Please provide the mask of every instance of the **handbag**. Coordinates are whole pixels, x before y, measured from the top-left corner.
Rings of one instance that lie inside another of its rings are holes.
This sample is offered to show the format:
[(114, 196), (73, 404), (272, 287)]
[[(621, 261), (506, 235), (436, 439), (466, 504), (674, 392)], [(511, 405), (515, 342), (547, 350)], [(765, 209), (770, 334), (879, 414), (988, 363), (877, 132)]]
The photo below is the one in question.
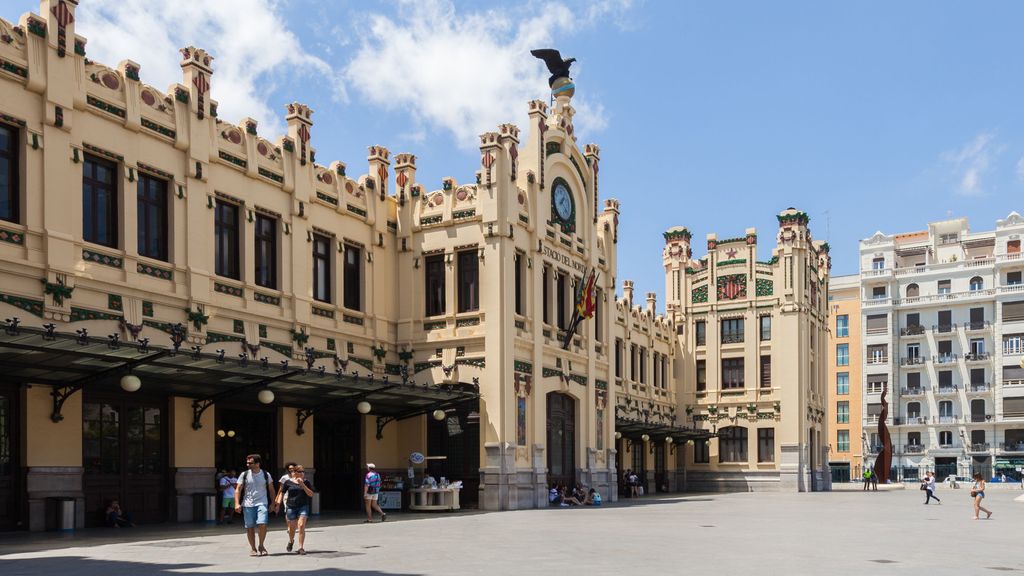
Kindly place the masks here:
[(920, 490), (923, 491), (927, 490), (927, 486), (925, 484), (921, 484), (920, 486)]
[(972, 498), (977, 496), (977, 491), (973, 490), (971, 490), (970, 493), (970, 497), (972, 497)]

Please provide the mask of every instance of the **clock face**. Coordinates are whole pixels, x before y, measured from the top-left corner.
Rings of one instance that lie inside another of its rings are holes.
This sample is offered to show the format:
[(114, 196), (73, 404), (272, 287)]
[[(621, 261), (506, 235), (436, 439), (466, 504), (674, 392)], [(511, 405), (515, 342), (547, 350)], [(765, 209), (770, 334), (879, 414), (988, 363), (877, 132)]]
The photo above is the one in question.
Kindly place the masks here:
[(564, 221), (568, 221), (572, 214), (572, 201), (569, 189), (564, 183), (559, 182), (555, 184), (553, 192), (553, 198), (556, 211), (559, 218)]

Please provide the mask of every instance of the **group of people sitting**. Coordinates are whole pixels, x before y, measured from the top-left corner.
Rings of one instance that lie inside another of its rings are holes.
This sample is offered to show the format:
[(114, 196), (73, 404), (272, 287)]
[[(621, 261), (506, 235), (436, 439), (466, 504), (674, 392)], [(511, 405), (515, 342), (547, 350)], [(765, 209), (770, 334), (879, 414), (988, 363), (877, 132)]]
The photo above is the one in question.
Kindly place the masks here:
[(565, 484), (554, 484), (549, 491), (549, 505), (559, 507), (565, 507), (586, 505), (599, 506), (602, 504), (602, 498), (599, 492), (592, 488), (587, 491), (580, 483), (576, 483), (575, 487), (570, 490)]

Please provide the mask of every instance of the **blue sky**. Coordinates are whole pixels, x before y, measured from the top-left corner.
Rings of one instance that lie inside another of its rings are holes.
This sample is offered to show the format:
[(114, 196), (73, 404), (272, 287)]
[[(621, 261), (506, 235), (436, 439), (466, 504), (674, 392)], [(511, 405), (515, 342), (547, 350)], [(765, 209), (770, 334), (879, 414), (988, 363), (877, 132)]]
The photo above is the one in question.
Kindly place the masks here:
[[(967, 216), (976, 230), (990, 229), (1011, 210), (1024, 211), (1024, 82), (1019, 25), (1024, 19), (1024, 2), (717, 2), (620, 0), (529, 2), (337, 2), (247, 0), (152, 2), (113, 0), (84, 0), (79, 8), (78, 32), (89, 38), (88, 56), (112, 66), (125, 57), (142, 63), (142, 80), (162, 88), (180, 79), (176, 48), (188, 44), (207, 48), (216, 58), (212, 90), (226, 122), (250, 115), (260, 120), (260, 133), (275, 139), (283, 125), (283, 105), (298, 100), (315, 109), (313, 139), (320, 161), (343, 160), (353, 173), (365, 171), (366, 146), (376, 144), (418, 155), (418, 179), (435, 188), (446, 175), (468, 182), (479, 160), (472, 137), (507, 120), (526, 127), (525, 101), (547, 96), (544, 67), (527, 53), (530, 48), (552, 46), (580, 60), (574, 67), (579, 142), (596, 142), (602, 147), (601, 194), (622, 201), (619, 279), (635, 279), (638, 292), (657, 291), (662, 302), (661, 231), (676, 224), (690, 227), (701, 256), (706, 232), (733, 237), (752, 225), (759, 229), (764, 260), (774, 244), (775, 213), (791, 205), (810, 213), (815, 237), (831, 242), (835, 275), (856, 272), (857, 241), (873, 233), (915, 230), (946, 216)], [(0, 5), (0, 16), (11, 21), (38, 2), (9, 0)]]

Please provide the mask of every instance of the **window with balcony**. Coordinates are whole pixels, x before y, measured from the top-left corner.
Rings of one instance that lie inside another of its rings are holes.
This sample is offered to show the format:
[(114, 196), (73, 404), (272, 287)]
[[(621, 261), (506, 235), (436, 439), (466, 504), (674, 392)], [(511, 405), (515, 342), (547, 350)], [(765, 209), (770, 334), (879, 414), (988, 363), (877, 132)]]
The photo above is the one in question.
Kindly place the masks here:
[(845, 315), (836, 315), (836, 331), (835, 336), (838, 338), (849, 337), (849, 316), (844, 314)]
[(167, 181), (152, 176), (140, 171), (137, 183), (137, 249), (139, 255), (158, 260), (168, 261), (168, 208)]
[(744, 388), (744, 358), (728, 358), (721, 361), (722, 373), (722, 389), (724, 390)]
[(920, 291), (918, 284), (912, 283), (906, 286), (905, 293), (906, 298), (912, 298), (919, 297)]
[(984, 390), (986, 386), (986, 368), (974, 368), (970, 370), (970, 381), (972, 390)]
[(836, 395), (845, 395), (849, 394), (849, 372), (839, 372), (836, 376)]
[(867, 387), (866, 392), (869, 394), (880, 394), (888, 381), (888, 375), (884, 374), (872, 374), (867, 376)]
[(744, 322), (743, 318), (735, 318), (721, 320), (721, 344), (739, 343), (744, 341)]
[(907, 404), (906, 415), (908, 423), (914, 423), (910, 421), (916, 422), (921, 416), (921, 407), (920, 403), (915, 401), (916, 402), (910, 402)]
[(984, 284), (983, 279), (979, 276), (975, 276), (970, 279), (969, 286), (970, 291), (978, 291), (984, 289)]
[(940, 295), (945, 295), (950, 294), (951, 290), (951, 280), (941, 280), (937, 282), (937, 293)]
[(971, 422), (975, 423), (986, 422), (986, 403), (984, 399), (973, 399), (970, 404)]
[(775, 457), (774, 428), (760, 428), (758, 431), (758, 462), (764, 463), (769, 462), (775, 462)]
[(941, 333), (946, 333), (951, 332), (953, 327), (952, 322), (952, 311), (947, 310), (938, 311), (937, 318), (938, 323), (936, 327), (937, 331)]
[(871, 345), (867, 347), (867, 364), (882, 364), (888, 362), (887, 352), (888, 348), (887, 345)]
[(82, 206), (83, 222), (83, 240), (112, 248), (118, 248), (119, 217), (117, 177), (117, 164), (97, 157), (86, 154), (83, 163), (83, 202)]
[(850, 451), (850, 430), (837, 430), (837, 452), (845, 453)]
[(981, 330), (985, 328), (985, 319), (984, 308), (979, 307), (969, 309), (969, 321), (968, 328), (972, 330)]
[(849, 423), (849, 401), (840, 401), (836, 403), (836, 422), (840, 424), (844, 424)]
[(760, 387), (766, 389), (772, 387), (772, 364), (770, 355), (762, 355), (760, 358)]
[(885, 261), (884, 257), (876, 257), (872, 259), (872, 270), (883, 270), (885, 267)]
[(939, 445), (942, 447), (949, 447), (953, 446), (953, 435), (952, 431), (945, 430), (939, 432), (938, 436), (939, 440)]
[(425, 289), (425, 316), (442, 316), (446, 310), (446, 278), (444, 257), (443, 253), (424, 257)]
[(939, 402), (938, 401), (939, 417), (942, 418), (951, 418), (954, 416), (953, 411), (953, 402), (948, 400), (944, 400)]
[(924, 329), (920, 322), (920, 313), (912, 313), (906, 315), (904, 335), (918, 335), (923, 333)]
[(362, 248), (352, 245), (346, 244), (344, 248), (344, 267), (343, 271), (344, 291), (344, 307), (351, 310), (362, 311), (362, 292), (363, 288), (362, 277)]
[(478, 311), (479, 307), (479, 257), (475, 249), (458, 252), (457, 272), (458, 276), (458, 313)]
[(1021, 240), (1017, 239), (1017, 240), (1007, 240), (1006, 250), (1007, 254), (1019, 254), (1021, 251)]
[(759, 317), (760, 327), (760, 341), (771, 341), (771, 316), (766, 316)]
[(944, 363), (951, 362), (953, 358), (952, 353), (952, 340), (941, 340), (937, 342), (937, 348), (938, 356), (937, 361), (940, 363)]
[(696, 360), (696, 390), (699, 392), (705, 391), (707, 383), (706, 360)]
[[(877, 423), (880, 417), (882, 407), (881, 403), (868, 403), (866, 406), (866, 415), (868, 423)], [(872, 446), (876, 444), (875, 442), (872, 442)]]
[(218, 200), (215, 206), (215, 273), (220, 276), (237, 280), (240, 280), (239, 249), (239, 229), (238, 225), (239, 209), (237, 205)]
[(12, 126), (0, 123), (0, 220), (16, 223), (20, 223), (20, 191), (19, 174), (20, 168), (19, 151), (20, 131)]
[(951, 391), (953, 388), (952, 378), (953, 372), (950, 370), (942, 370), (937, 372), (939, 390), (946, 392)]
[(908, 444), (912, 446), (921, 446), (921, 432), (909, 432), (907, 438)]
[(947, 233), (945, 234), (941, 234), (939, 240), (939, 245), (955, 244), (958, 240), (958, 233)]
[(1006, 285), (1011, 286), (1022, 285), (1022, 271), (1015, 271), (1013, 272), (1007, 272), (1006, 277)]
[(255, 283), (259, 286), (271, 289), (278, 289), (277, 274), (277, 219), (261, 213), (256, 213), (254, 224), (254, 261)]
[(1019, 355), (1024, 354), (1024, 334), (1009, 334), (1003, 337), (1003, 355)]
[(970, 348), (971, 360), (983, 360), (986, 356), (985, 340), (982, 338), (972, 338), (970, 341)]
[(836, 366), (849, 366), (849, 344), (836, 344)]
[(986, 434), (985, 430), (971, 430), (971, 439), (972, 447), (977, 450), (987, 450), (986, 441)]
[(706, 343), (706, 321), (697, 321), (694, 323), (695, 343), (696, 346), (704, 346)]
[(916, 364), (920, 359), (921, 354), (920, 353), (921, 347), (919, 343), (913, 343), (907, 345), (907, 356), (908, 364)]
[(729, 426), (721, 429), (718, 434), (719, 448), (719, 462), (725, 463), (734, 462), (746, 462), (748, 459), (747, 454), (748, 432), (745, 427), (737, 426)]
[(331, 303), (332, 269), (331, 263), (332, 247), (332, 238), (314, 233), (312, 245), (312, 260), (313, 298), (320, 302)]
[(886, 287), (882, 286), (877, 287), (873, 287), (872, 292), (872, 298), (877, 300), (878, 299), (882, 299), (886, 298)]
[(921, 384), (921, 372), (908, 372), (906, 375), (907, 393), (912, 394), (919, 394), (923, 391)]

